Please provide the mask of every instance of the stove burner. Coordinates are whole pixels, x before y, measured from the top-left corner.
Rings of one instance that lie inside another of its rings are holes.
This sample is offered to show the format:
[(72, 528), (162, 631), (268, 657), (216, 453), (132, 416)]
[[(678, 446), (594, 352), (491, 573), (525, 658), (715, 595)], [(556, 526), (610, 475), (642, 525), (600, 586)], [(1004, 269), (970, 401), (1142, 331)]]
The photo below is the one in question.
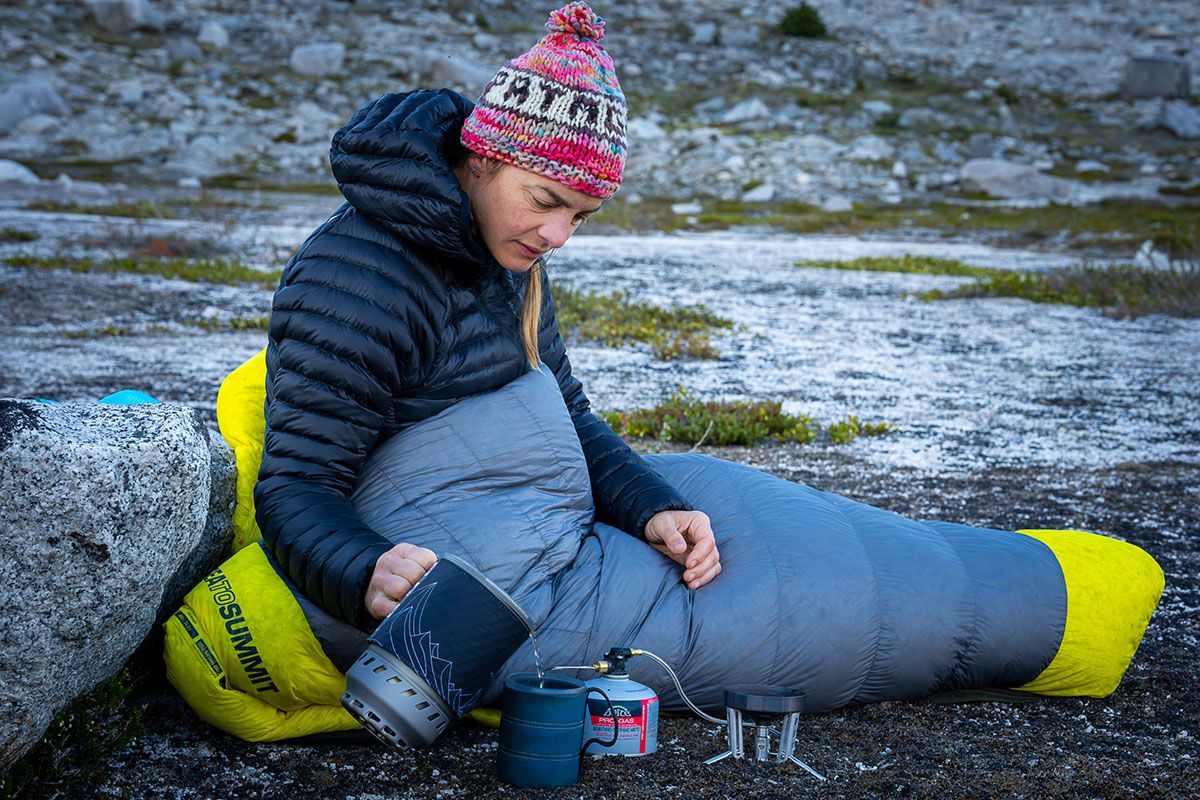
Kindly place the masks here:
[[(731, 756), (738, 759), (744, 758), (743, 725), (752, 725), (755, 729), (753, 746), (755, 760), (766, 762), (773, 754), (777, 763), (794, 762), (822, 781), (827, 780), (793, 754), (800, 716), (805, 704), (804, 692), (781, 687), (762, 685), (740, 685), (725, 688), (725, 701), (729, 750), (705, 761), (704, 764), (712, 764)], [(775, 752), (771, 751), (771, 734), (778, 737), (778, 746)], [(780, 730), (771, 726), (779, 717), (783, 718)]]

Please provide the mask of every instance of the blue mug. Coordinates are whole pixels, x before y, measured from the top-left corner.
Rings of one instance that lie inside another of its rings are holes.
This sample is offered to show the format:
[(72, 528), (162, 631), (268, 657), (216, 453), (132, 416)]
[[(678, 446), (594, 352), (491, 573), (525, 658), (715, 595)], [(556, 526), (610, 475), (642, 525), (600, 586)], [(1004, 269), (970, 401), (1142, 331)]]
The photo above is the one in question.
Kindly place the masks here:
[(500, 780), (525, 788), (559, 787), (577, 783), (582, 750), (594, 743), (610, 748), (616, 742), (617, 732), (614, 726), (612, 739), (606, 742), (596, 738), (583, 741), (588, 694), (596, 693), (608, 703), (610, 713), (615, 717), (611, 702), (602, 690), (586, 686), (583, 681), (570, 676), (548, 673), (540, 677), (535, 671), (508, 675), (501, 701), (502, 711), (497, 758), (497, 770)]

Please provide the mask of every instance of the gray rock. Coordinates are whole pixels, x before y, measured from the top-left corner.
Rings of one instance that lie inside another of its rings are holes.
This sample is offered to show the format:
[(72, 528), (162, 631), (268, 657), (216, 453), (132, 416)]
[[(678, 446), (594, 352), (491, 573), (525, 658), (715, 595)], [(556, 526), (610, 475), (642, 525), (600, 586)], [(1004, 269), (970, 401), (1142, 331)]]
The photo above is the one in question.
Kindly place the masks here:
[(1123, 89), (1126, 96), (1133, 99), (1140, 99), (1156, 97), (1179, 98), (1188, 97), (1190, 78), (1188, 64), (1181, 58), (1162, 55), (1132, 57), (1126, 66)]
[(343, 69), (345, 54), (345, 46), (338, 42), (320, 42), (297, 46), (292, 50), (290, 58), (290, 68), (298, 74), (316, 77), (341, 73)]
[(7, 183), (12, 183), (35, 184), (40, 182), (35, 173), (17, 162), (6, 160), (0, 160), (0, 184)]
[(945, 130), (953, 125), (953, 121), (949, 114), (930, 108), (910, 108), (901, 113), (897, 123), (899, 127), (911, 130)]
[(151, 630), (168, 581), (201, 540), (210, 504), (210, 454), (208, 437), (193, 409), (170, 405), (59, 404), (0, 399), (0, 563), (0, 603), (6, 622), (0, 630), (0, 769), (8, 767), (41, 736), (55, 714), (73, 698), (116, 673)]
[(59, 116), (68, 113), (68, 107), (48, 79), (41, 78), (27, 78), (10, 84), (0, 94), (0, 134), (14, 130), (24, 120), (36, 114), (41, 113)]
[(1155, 119), (1145, 127), (1152, 129), (1164, 129), (1181, 139), (1200, 139), (1200, 110), (1178, 99), (1165, 104)]
[(205, 527), (199, 541), (167, 582), (155, 621), (160, 623), (177, 610), (184, 596), (204, 577), (229, 557), (233, 538), (232, 516), (236, 498), (236, 461), (233, 451), (218, 433), (208, 432), (210, 459), (210, 493)]
[(874, 135), (868, 135), (857, 138), (843, 154), (843, 158), (855, 161), (880, 161), (889, 160), (894, 157), (895, 151), (891, 144), (881, 137)]
[(958, 164), (964, 161), (964, 157), (955, 146), (942, 140), (934, 141), (932, 149), (934, 157), (941, 161), (954, 164)]
[(109, 93), (117, 102), (126, 105), (135, 105), (142, 102), (146, 94), (146, 87), (142, 81), (135, 79), (127, 79), (114, 82), (109, 87)]
[(1019, 198), (1061, 198), (1069, 195), (1069, 183), (1051, 176), (1045, 175), (1030, 166), (1001, 159), (972, 159), (960, 168), (958, 180), (962, 191), (969, 193), (983, 193), (993, 197), (1010, 199)]
[(853, 204), (850, 199), (842, 195), (831, 195), (824, 198), (820, 201), (820, 205), (823, 210), (829, 212), (839, 212), (848, 211), (853, 208)]
[(175, 37), (167, 40), (167, 48), (168, 60), (173, 64), (191, 61), (198, 62), (204, 60), (204, 53), (196, 42), (189, 38)]
[(692, 109), (693, 113), (702, 116), (716, 115), (722, 113), (726, 108), (725, 100), (720, 96), (716, 96), (695, 104)]
[(765, 183), (743, 193), (742, 198), (742, 202), (753, 203), (768, 203), (776, 196), (776, 187), (770, 183)]
[(717, 27), (715, 23), (711, 22), (699, 22), (694, 25), (692, 29), (691, 40), (692, 44), (704, 45), (706, 46), (715, 44), (717, 36)]
[(61, 121), (57, 117), (42, 113), (37, 113), (21, 121), (17, 126), (17, 132), (34, 136), (40, 136), (59, 125)]
[(735, 124), (754, 120), (771, 119), (772, 114), (768, 106), (759, 98), (754, 97), (738, 103), (727, 111), (720, 115), (719, 121), (724, 124)]
[(894, 107), (890, 103), (880, 100), (871, 100), (862, 103), (860, 107), (863, 111), (873, 117), (877, 117), (886, 114), (893, 113)]
[(420, 79), (432, 85), (448, 85), (469, 89), (472, 96), (482, 90), (488, 81), (494, 76), (495, 70), (489, 69), (466, 58), (433, 51), (429, 51), (414, 56), (413, 64)]
[(644, 143), (663, 141), (668, 139), (668, 135), (662, 127), (648, 118), (641, 117), (630, 120), (627, 124), (627, 134), (632, 139)]
[(1075, 172), (1080, 175), (1088, 173), (1110, 173), (1112, 169), (1102, 162), (1091, 159), (1085, 159), (1077, 162), (1074, 167)]
[(196, 39), (197, 44), (209, 47), (215, 50), (224, 50), (229, 44), (230, 40), (228, 32), (222, 24), (215, 20), (207, 20), (202, 25)]
[(122, 33), (140, 29), (162, 32), (165, 28), (165, 21), (161, 14), (154, 9), (147, 0), (91, 0), (92, 11), (97, 26), (109, 32)]

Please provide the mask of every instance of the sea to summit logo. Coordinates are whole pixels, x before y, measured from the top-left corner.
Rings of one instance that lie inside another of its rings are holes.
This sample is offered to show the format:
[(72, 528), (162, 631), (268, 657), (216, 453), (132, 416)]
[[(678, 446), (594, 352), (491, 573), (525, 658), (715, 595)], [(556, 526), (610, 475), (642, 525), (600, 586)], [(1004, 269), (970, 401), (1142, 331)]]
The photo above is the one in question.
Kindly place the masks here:
[(251, 683), (256, 686), (258, 692), (279, 691), (263, 664), (263, 660), (253, 642), (253, 636), (238, 604), (234, 593), (227, 578), (221, 570), (217, 569), (206, 578), (205, 582), (215, 604), (224, 623), (238, 658)]

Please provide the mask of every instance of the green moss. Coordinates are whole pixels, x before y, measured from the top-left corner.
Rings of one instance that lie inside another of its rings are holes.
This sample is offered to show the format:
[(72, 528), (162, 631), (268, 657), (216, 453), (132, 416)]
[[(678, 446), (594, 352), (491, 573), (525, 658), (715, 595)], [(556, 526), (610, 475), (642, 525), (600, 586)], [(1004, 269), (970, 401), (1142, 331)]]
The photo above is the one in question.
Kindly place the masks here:
[(1162, 313), (1184, 317), (1200, 317), (1200, 264), (1178, 264), (1168, 269), (1146, 268), (1126, 264), (1101, 266), (1081, 265), (1034, 273), (1028, 273), (997, 270), (970, 283), (949, 291), (934, 290), (915, 295), (922, 300), (985, 297), (1015, 297), (1034, 302), (1104, 308), (1109, 315), (1126, 317), (1152, 313)]
[(340, 192), (335, 182), (280, 182), (262, 175), (247, 173), (228, 173), (207, 179), (205, 183), (208, 188), (248, 190), (302, 194), (339, 195)]
[(842, 261), (799, 261), (794, 264), (799, 267), (839, 269), (843, 270), (896, 272), (981, 277), (991, 274), (994, 270), (972, 266), (960, 260), (930, 256), (921, 256), (906, 254), (899, 257), (862, 257), (857, 259)]
[[(817, 438), (820, 428), (807, 414), (794, 415), (783, 412), (779, 401), (744, 401), (722, 402), (699, 400), (680, 385), (656, 407), (625, 412), (611, 411), (604, 415), (605, 420), (614, 431), (623, 436), (695, 444), (700, 442), (716, 446), (747, 445), (770, 439), (783, 442), (810, 443)], [(876, 436), (894, 432), (896, 428), (886, 423), (865, 424), (851, 415), (847, 420), (829, 425), (829, 439), (836, 444), (846, 443), (859, 436)]]
[(278, 282), (281, 271), (263, 272), (236, 261), (222, 258), (193, 260), (184, 258), (164, 259), (145, 257), (116, 257), (103, 261), (54, 257), (13, 256), (4, 260), (11, 266), (30, 268), (69, 269), (74, 272), (128, 273), (158, 275), (166, 278), (232, 285), (257, 285), (267, 288), (274, 288)]
[(41, 237), (37, 232), (9, 227), (4, 227), (0, 232), (0, 242), (24, 242), (35, 241)]
[(204, 329), (211, 332), (227, 330), (266, 330), (269, 319), (268, 315), (248, 318), (210, 319), (187, 320), (183, 324)]
[(601, 342), (610, 347), (620, 346), (634, 341), (648, 343), (656, 357), (667, 360), (683, 357), (705, 359), (720, 357), (711, 344), (710, 334), (719, 330), (732, 328), (732, 321), (715, 315), (703, 306), (666, 308), (631, 300), (627, 293), (617, 292), (610, 296), (600, 295), (592, 291), (585, 293), (569, 287), (554, 284), (552, 291), (558, 322), (565, 335)]
[(39, 742), (0, 779), (0, 798), (42, 798), (83, 796), (106, 776), (108, 757), (135, 741), (142, 731), (141, 707), (129, 705), (130, 682), (127, 672), (122, 672), (74, 701), (55, 717)]
[(900, 113), (891, 112), (883, 114), (875, 121), (874, 126), (876, 130), (882, 133), (895, 133), (899, 128)]
[(116, 203), (103, 205), (83, 205), (72, 202), (67, 203), (43, 200), (30, 203), (25, 206), (26, 210), (36, 211), (141, 218), (172, 219), (178, 218), (176, 214), (159, 204), (144, 200), (133, 202), (120, 201)]
[(1160, 195), (1192, 197), (1200, 197), (1200, 182), (1194, 184), (1185, 186), (1173, 185), (1161, 185), (1158, 190)]

